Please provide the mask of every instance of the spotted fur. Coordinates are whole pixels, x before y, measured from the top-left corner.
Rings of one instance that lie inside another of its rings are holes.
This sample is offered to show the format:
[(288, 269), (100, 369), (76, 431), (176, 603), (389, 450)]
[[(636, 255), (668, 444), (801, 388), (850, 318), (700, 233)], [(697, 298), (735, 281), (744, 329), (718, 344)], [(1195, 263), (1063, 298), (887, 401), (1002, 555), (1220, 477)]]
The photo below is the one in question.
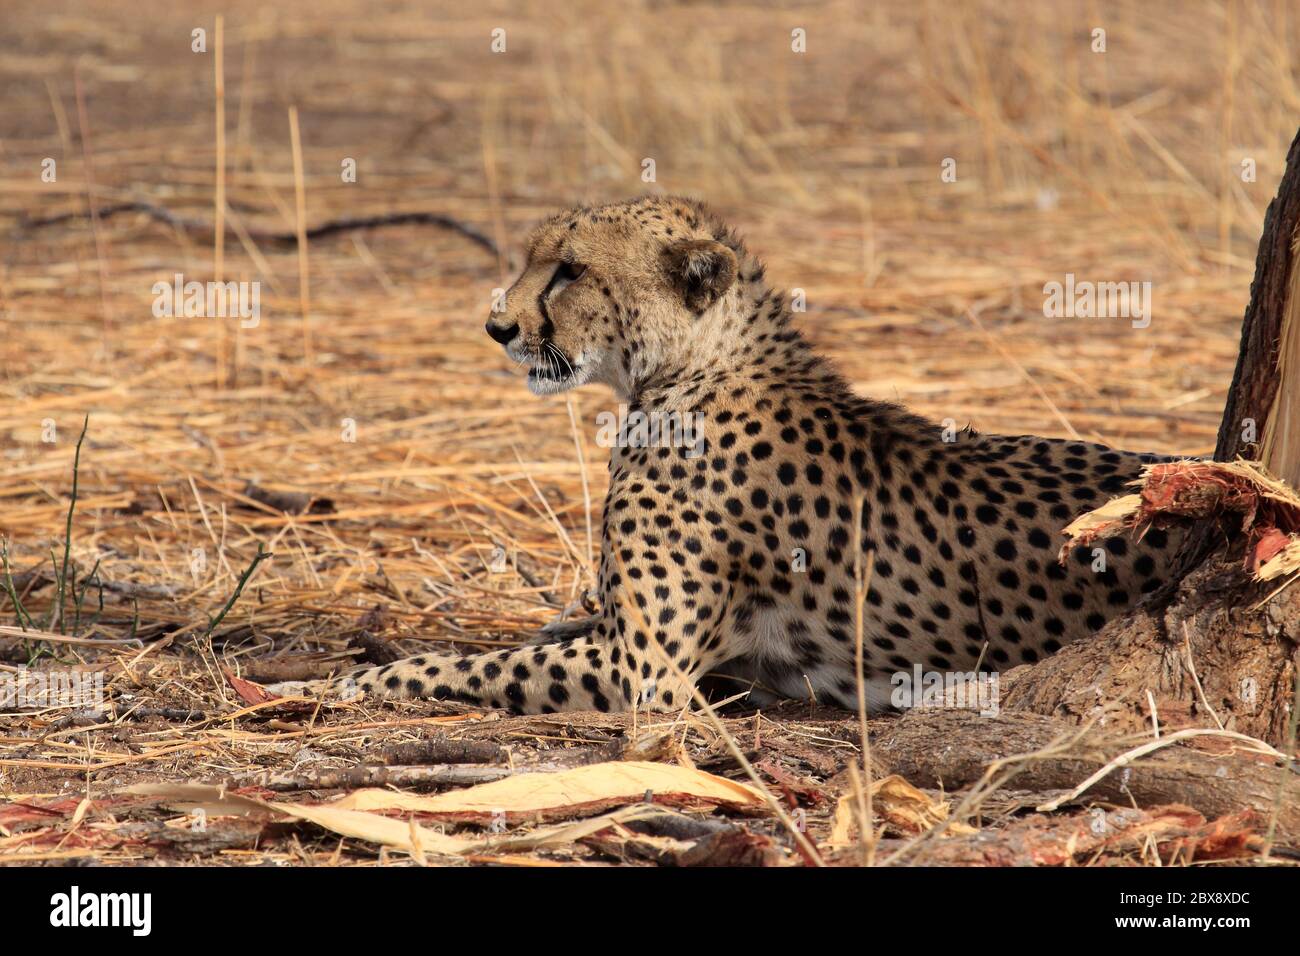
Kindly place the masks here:
[(604, 383), (636, 410), (702, 414), (705, 447), (614, 448), (602, 526), (598, 615), (553, 642), (470, 656), (429, 654), (357, 672), (328, 690), (356, 687), (369, 696), (449, 698), (524, 712), (681, 708), (701, 675), (722, 673), (768, 697), (808, 697), (853, 707), (855, 700), (855, 545), (875, 558), (863, 608), (864, 680), (872, 710), (888, 706), (891, 674), (904, 669), (970, 670), (983, 655), (986, 670), (1033, 662), (1092, 632), (1159, 586), (1174, 548), (1166, 532), (1152, 531), (1138, 544), (1118, 538), (1106, 542), (1106, 569), (1098, 572), (1092, 551), (1079, 549), (1063, 566), (1056, 561), (1062, 529), (1078, 512), (1101, 504), (1157, 458), (1079, 441), (945, 431), (896, 405), (860, 397), (792, 325), (787, 297), (769, 287), (761, 264), (721, 221), (692, 199), (645, 198), (562, 213), (539, 226), (528, 242), (528, 265), (486, 327), (511, 358), (529, 365), (531, 390), (546, 395), (589, 382)]

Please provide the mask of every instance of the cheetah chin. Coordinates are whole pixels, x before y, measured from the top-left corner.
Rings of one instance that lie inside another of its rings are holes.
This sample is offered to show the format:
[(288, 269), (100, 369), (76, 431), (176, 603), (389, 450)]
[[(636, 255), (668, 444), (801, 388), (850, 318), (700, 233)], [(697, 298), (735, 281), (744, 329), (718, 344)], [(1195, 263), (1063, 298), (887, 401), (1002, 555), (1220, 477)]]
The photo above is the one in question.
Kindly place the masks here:
[(561, 393), (581, 386), (592, 380), (595, 368), (590, 360), (570, 359), (566, 356), (551, 354), (548, 359), (544, 357), (529, 368), (527, 379), (527, 386), (532, 393), (541, 396)]
[(988, 673), (1035, 661), (1095, 631), (1163, 584), (1178, 543), (1173, 534), (1153, 527), (1139, 540), (1116, 538), (1058, 559), (1062, 529), (1075, 515), (1121, 493), (1156, 457), (1074, 440), (990, 435), (939, 426), (896, 405), (859, 396), (796, 328), (790, 298), (768, 283), (764, 267), (735, 233), (697, 201), (670, 197), (650, 197), (558, 213), (531, 233), (524, 271), (489, 317), (485, 331), (518, 363), (529, 365), (528, 389), (545, 396), (590, 383), (606, 384), (640, 421), (669, 424), (646, 439), (613, 438), (603, 519), (596, 614), (550, 630), (526, 645), (480, 654), (432, 653), (351, 673), (331, 682), (279, 689), (344, 696), (440, 698), (528, 713), (584, 709), (672, 711), (691, 705), (703, 676), (729, 696), (749, 690), (754, 701), (814, 696), (820, 703), (855, 707), (860, 690), (872, 711), (916, 705), (922, 687), (998, 686)]

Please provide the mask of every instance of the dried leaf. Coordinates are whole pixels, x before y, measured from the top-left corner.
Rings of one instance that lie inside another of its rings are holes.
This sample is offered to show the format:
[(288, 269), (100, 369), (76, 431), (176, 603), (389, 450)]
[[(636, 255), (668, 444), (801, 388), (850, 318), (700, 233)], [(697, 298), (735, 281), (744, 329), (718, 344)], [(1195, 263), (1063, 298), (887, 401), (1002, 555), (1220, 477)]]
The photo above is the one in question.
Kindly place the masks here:
[(269, 693), (260, 685), (238, 677), (227, 668), (223, 668), (223, 672), (227, 680), (240, 698), (245, 704), (254, 705), (267, 702), (276, 699), (276, 695)]
[(246, 795), (231, 793), (220, 787), (201, 784), (141, 784), (126, 788), (123, 792), (162, 799), (170, 805), (189, 812), (200, 810), (213, 816), (246, 814), (254, 810), (266, 809), (282, 816), (307, 820), (341, 835), (400, 849), (417, 856), (427, 851), (448, 855), (462, 853), (476, 845), (473, 841), (445, 836), (428, 828), (389, 817), (326, 805), (312, 805), (264, 800)]
[[(762, 797), (750, 788), (697, 770), (655, 763), (611, 762), (555, 773), (524, 774), (458, 791), (427, 797), (375, 789), (360, 790), (330, 804), (306, 804), (266, 800), (204, 784), (142, 784), (125, 788), (124, 793), (157, 798), (187, 811), (200, 809), (212, 816), (246, 814), (255, 810), (269, 810), (283, 816), (306, 820), (342, 835), (404, 850), (419, 859), (426, 853), (465, 854), (490, 848), (499, 851), (516, 851), (573, 842), (619, 822), (663, 811), (643, 802), (646, 791), (703, 805), (762, 806)], [(549, 810), (572, 815), (613, 802), (632, 803), (604, 816), (517, 836), (492, 835), (479, 839), (446, 836), (414, 822), (381, 815), (377, 810), (405, 810), (487, 820), (543, 816)]]
[[(948, 801), (936, 801), (898, 775), (890, 775), (873, 783), (870, 788), (873, 812), (900, 831), (913, 835), (929, 830), (947, 820), (949, 809)], [(854, 842), (853, 832), (857, 825), (855, 804), (857, 799), (853, 792), (838, 798), (829, 845), (843, 846)], [(944, 836), (962, 836), (977, 833), (976, 829), (960, 822), (952, 822), (944, 832)]]
[(589, 765), (554, 773), (522, 774), (460, 790), (429, 796), (423, 796), (372, 788), (355, 791), (333, 805), (361, 810), (403, 810), (434, 814), (446, 819), (487, 820), (501, 813), (507, 818), (555, 819), (645, 800), (648, 792), (656, 803), (720, 806), (763, 807), (763, 797), (749, 786), (680, 765), (633, 761), (619, 761)]

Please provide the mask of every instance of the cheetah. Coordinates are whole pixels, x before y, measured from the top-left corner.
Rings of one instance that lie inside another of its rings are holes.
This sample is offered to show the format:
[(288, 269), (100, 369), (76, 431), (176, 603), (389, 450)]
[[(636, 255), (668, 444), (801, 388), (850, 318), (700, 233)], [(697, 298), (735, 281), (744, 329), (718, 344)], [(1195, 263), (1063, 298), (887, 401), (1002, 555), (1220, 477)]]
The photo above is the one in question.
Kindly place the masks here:
[(1161, 585), (1176, 550), (1171, 533), (1154, 528), (1139, 542), (1111, 538), (1100, 556), (1079, 547), (1060, 563), (1061, 529), (1079, 512), (1099, 505), (1161, 456), (1120, 451), (1088, 442), (947, 430), (891, 403), (860, 397), (792, 324), (791, 300), (768, 284), (763, 265), (723, 221), (694, 199), (650, 197), (563, 212), (538, 225), (527, 242), (527, 265), (485, 327), (509, 358), (528, 367), (528, 388), (549, 396), (589, 383), (604, 383), (631, 410), (663, 416), (695, 415), (704, 425), (697, 445), (634, 443), (612, 449), (601, 533), (598, 614), (556, 630), (551, 641), (469, 656), (430, 653), (357, 672), (307, 689), (382, 697), (451, 699), (528, 714), (570, 710), (677, 709), (689, 704), (705, 674), (740, 682), (752, 701), (809, 697), (850, 708), (857, 707), (859, 634), (866, 704), (873, 713), (890, 708), (891, 675), (920, 667), (947, 673), (1031, 663), (1094, 631)]

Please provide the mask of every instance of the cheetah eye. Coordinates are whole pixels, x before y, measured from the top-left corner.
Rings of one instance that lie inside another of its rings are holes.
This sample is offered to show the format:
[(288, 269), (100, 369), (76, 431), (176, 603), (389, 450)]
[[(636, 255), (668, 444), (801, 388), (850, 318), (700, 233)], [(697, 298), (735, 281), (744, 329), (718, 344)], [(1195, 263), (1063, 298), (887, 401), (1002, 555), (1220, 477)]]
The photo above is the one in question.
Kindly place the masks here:
[(561, 262), (557, 270), (556, 275), (560, 280), (567, 282), (574, 282), (581, 278), (585, 272), (587, 267), (584, 265), (572, 262)]
[(581, 278), (586, 270), (586, 266), (570, 262), (559, 262), (543, 294), (543, 298), (547, 299), (561, 292), (571, 284)]

